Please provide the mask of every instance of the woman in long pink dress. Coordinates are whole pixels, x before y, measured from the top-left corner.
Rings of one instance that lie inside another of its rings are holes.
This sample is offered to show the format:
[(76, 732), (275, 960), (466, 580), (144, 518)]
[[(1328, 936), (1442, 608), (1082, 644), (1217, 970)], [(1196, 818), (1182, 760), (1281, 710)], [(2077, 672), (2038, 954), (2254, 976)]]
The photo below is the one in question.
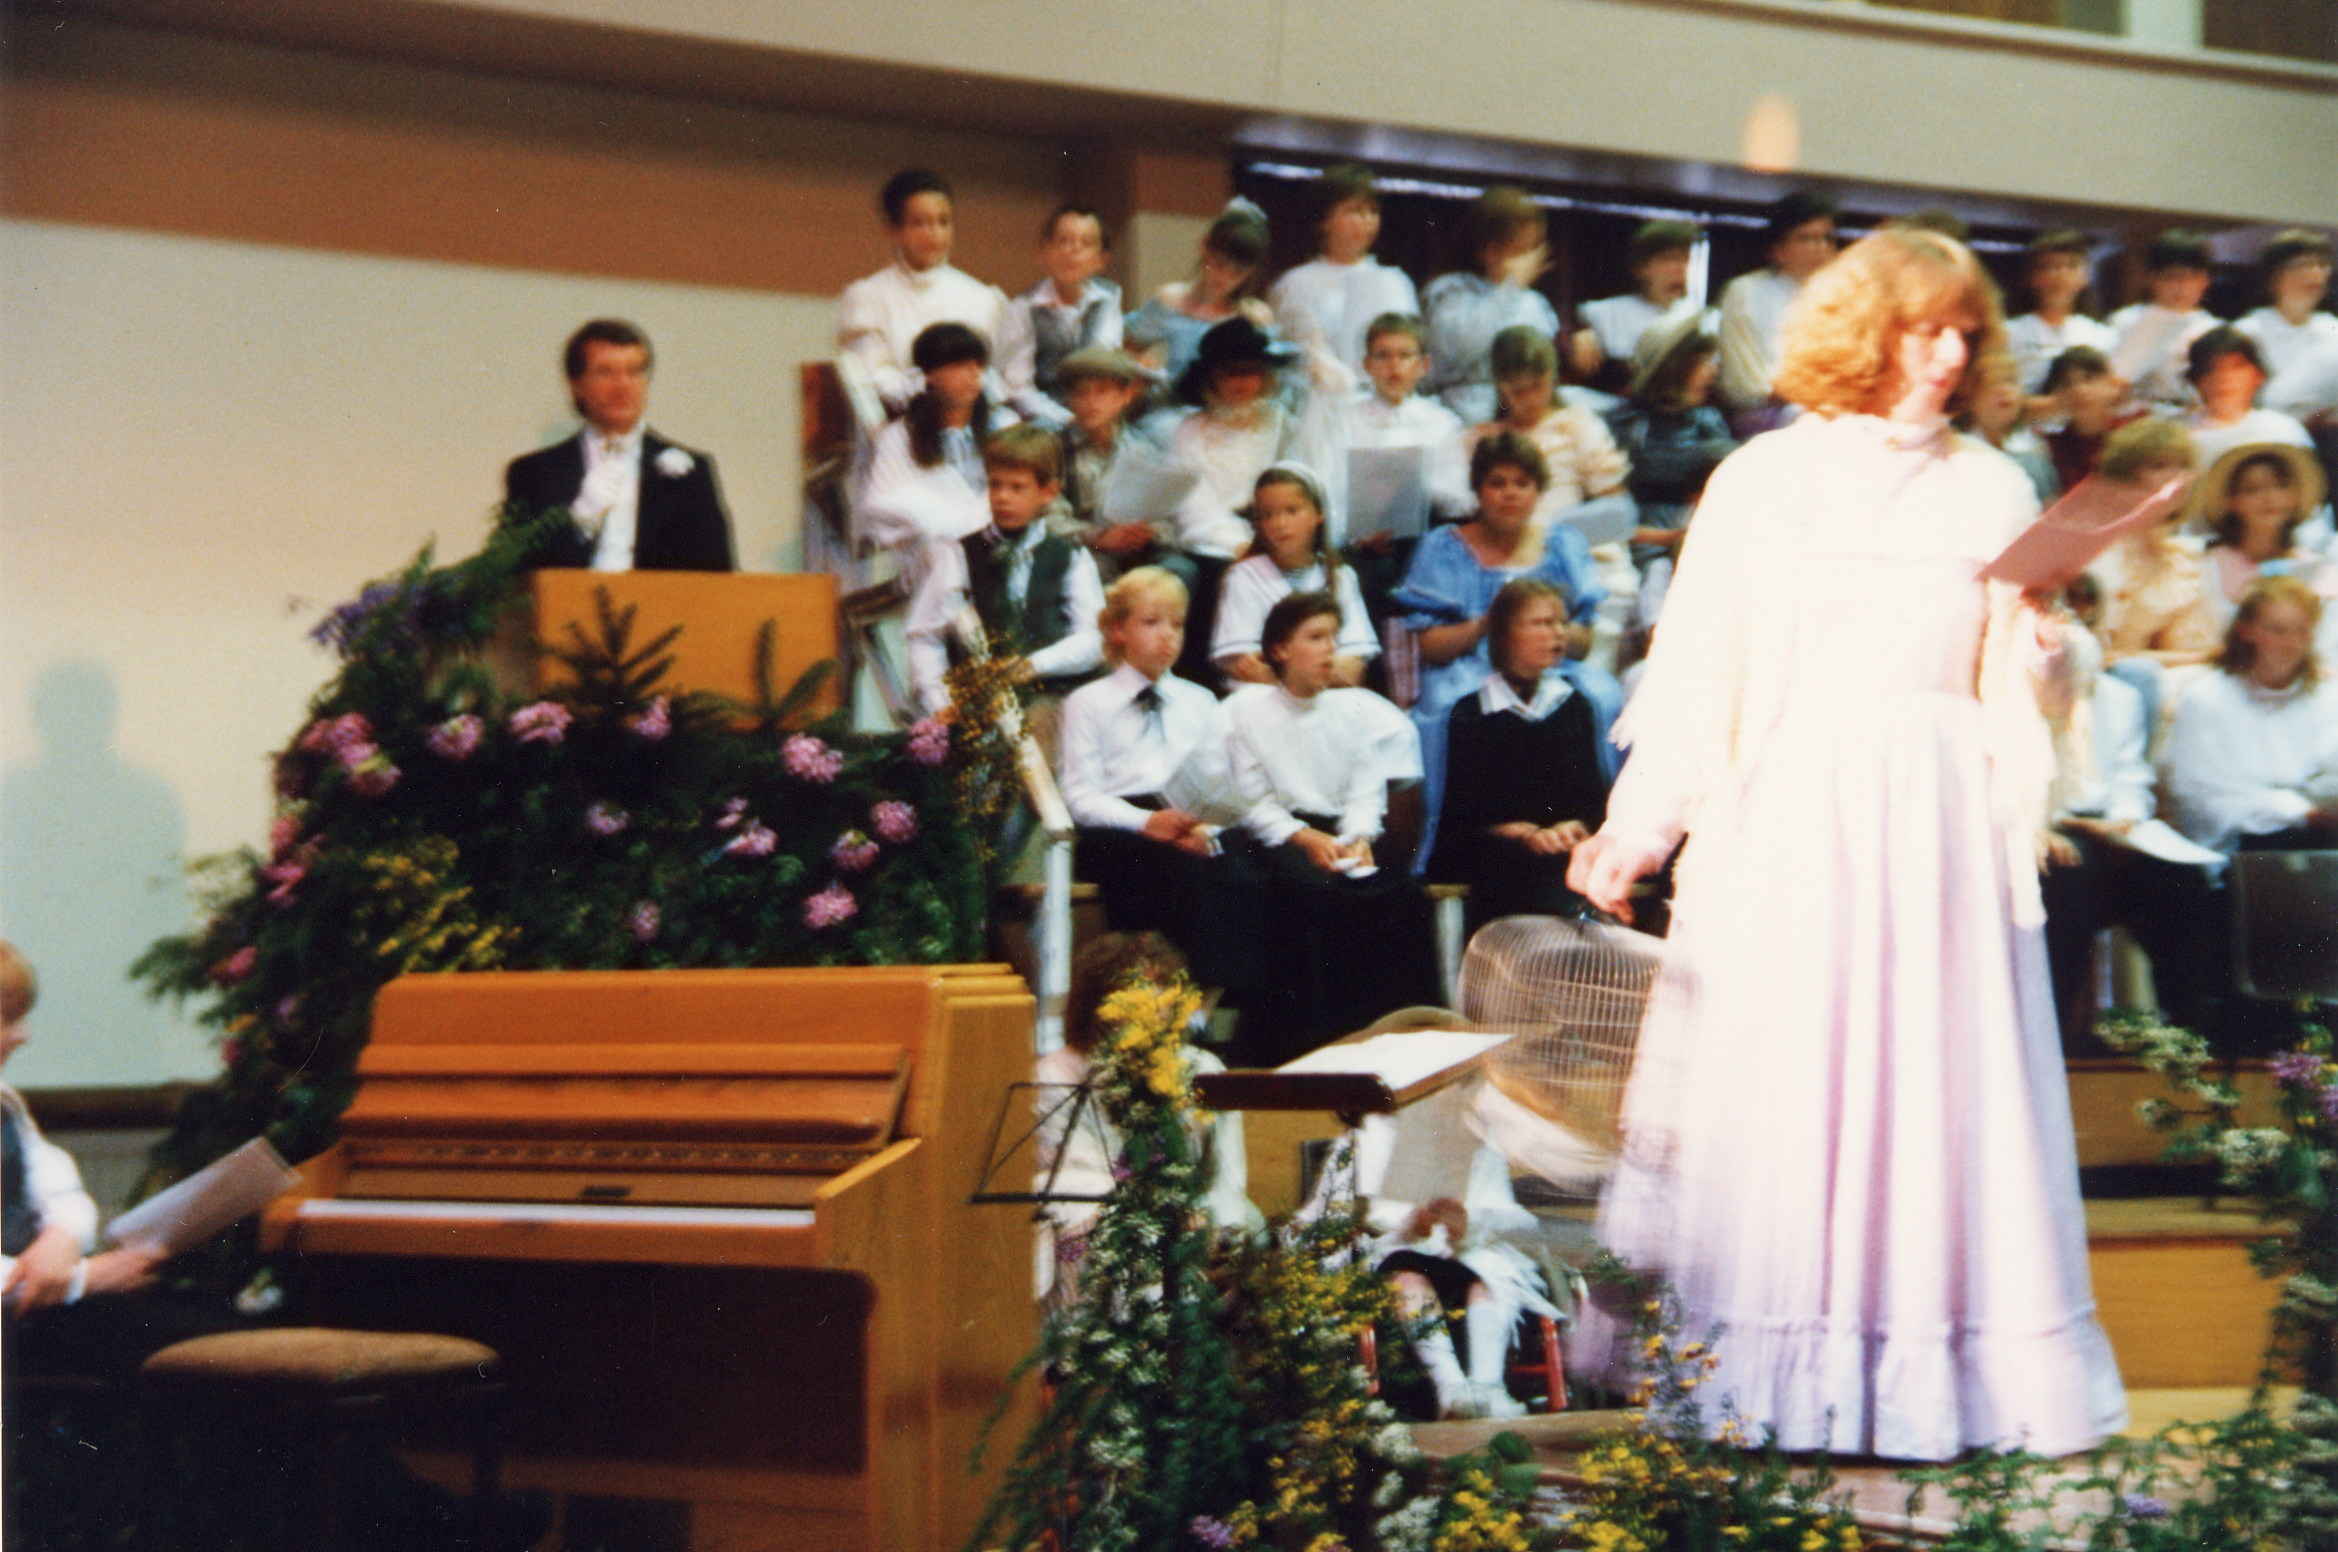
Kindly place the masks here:
[(1625, 1102), (1623, 1155), (1600, 1211), (1602, 1240), (1629, 1264), (1665, 1275), (1682, 1300), (1693, 1336), (1719, 1325), (1719, 1371), (1703, 1393), (1788, 1449), (1939, 1460), (1973, 1447), (2084, 1448), (2124, 1424), (2124, 1393), (2092, 1303), (2069, 1108), (2044, 953), (2034, 847), (2043, 830), (2051, 753), (2045, 718), (2062, 683), (2058, 630), (2019, 593), (1978, 573), (2036, 511), (2019, 466), (1946, 425), (2004, 339), (1995, 291), (1966, 248), (1929, 232), (1886, 230), (1861, 241), (1811, 284), (1790, 327), (1778, 386), (1805, 414), (1724, 461), (1707, 489), (1644, 680), (1617, 736), (1631, 751), (1602, 831), (1577, 852), (1571, 884), (1611, 911), (1681, 843), (1672, 933), (1684, 971), (1658, 983)]

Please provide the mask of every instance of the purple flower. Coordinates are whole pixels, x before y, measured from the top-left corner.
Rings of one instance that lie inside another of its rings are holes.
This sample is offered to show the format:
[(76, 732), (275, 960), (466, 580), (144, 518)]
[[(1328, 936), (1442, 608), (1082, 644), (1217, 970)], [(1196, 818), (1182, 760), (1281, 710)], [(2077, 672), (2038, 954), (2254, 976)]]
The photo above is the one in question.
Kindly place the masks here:
[(1201, 1515), (1193, 1518), (1189, 1523), (1189, 1529), (1195, 1540), (1203, 1547), (1214, 1549), (1226, 1549), (1235, 1546), (1233, 1527), (1227, 1522), (1210, 1516)]
[(914, 724), (908, 732), (907, 746), (910, 757), (918, 763), (929, 766), (939, 766), (949, 755), (950, 737), (948, 726), (939, 719), (928, 717)]
[(298, 1011), (299, 999), (297, 995), (288, 995), (278, 1000), (272, 1010), (272, 1019), (278, 1030), (289, 1030)]
[(726, 802), (721, 813), (714, 822), (714, 827), (720, 829), (729, 829), (738, 825), (744, 815), (747, 805), (745, 798), (734, 797)]
[(724, 852), (748, 856), (768, 856), (776, 848), (776, 834), (759, 821), (750, 820), (723, 848)]
[(2317, 1099), (2317, 1107), (2321, 1116), (2326, 1120), (2338, 1120), (2338, 1084), (2320, 1089)]
[(654, 742), (664, 739), (672, 729), (669, 698), (661, 695), (650, 700), (642, 711), (628, 718), (625, 725), (636, 736), (646, 741)]
[(572, 714), (564, 707), (553, 701), (539, 701), (515, 710), (508, 721), (514, 737), (522, 742), (561, 743), (573, 719)]
[(466, 713), (451, 718), (434, 728), (426, 739), (427, 746), (435, 754), (450, 761), (460, 762), (475, 751), (482, 739), (484, 724), (478, 716)]
[(272, 859), (281, 858), (290, 851), (299, 838), (301, 823), (299, 816), (291, 814), (280, 814), (272, 821), (269, 828), (270, 855)]
[(2134, 1519), (2147, 1521), (2165, 1519), (2171, 1514), (2170, 1506), (2164, 1501), (2149, 1494), (2126, 1494), (2122, 1501), (2127, 1511)]
[(871, 810), (872, 824), (876, 832), (883, 840), (897, 845), (905, 843), (916, 835), (918, 828), (917, 816), (913, 807), (905, 802), (889, 800), (877, 803)]
[(805, 907), (805, 921), (813, 929), (823, 929), (848, 919), (857, 913), (858, 905), (853, 895), (839, 885), (833, 885), (807, 899)]
[(2278, 1083), (2285, 1085), (2303, 1085), (2317, 1081), (2323, 1064), (2319, 1056), (2307, 1052), (2287, 1051), (2275, 1055), (2268, 1060), (2267, 1067), (2270, 1074)]
[(615, 804), (605, 801), (597, 801), (588, 807), (585, 817), (585, 824), (596, 834), (605, 837), (615, 836), (627, 828), (630, 822), (629, 815)]
[(349, 782), (350, 787), (361, 796), (371, 799), (384, 795), (395, 786), (403, 773), (375, 748), (364, 761), (352, 767)]
[(803, 780), (819, 783), (832, 782), (843, 769), (843, 756), (817, 737), (797, 733), (786, 740), (782, 748), (783, 762), (790, 773)]
[(210, 972), (211, 978), (221, 986), (232, 986), (245, 980), (256, 966), (257, 958), (256, 946), (246, 944), (214, 965)]
[(830, 850), (831, 859), (840, 870), (846, 872), (861, 872), (875, 863), (881, 848), (858, 830), (849, 830), (839, 837)]
[(626, 915), (625, 924), (628, 932), (639, 943), (647, 944), (658, 936), (661, 924), (661, 912), (657, 904), (649, 900), (636, 903)]

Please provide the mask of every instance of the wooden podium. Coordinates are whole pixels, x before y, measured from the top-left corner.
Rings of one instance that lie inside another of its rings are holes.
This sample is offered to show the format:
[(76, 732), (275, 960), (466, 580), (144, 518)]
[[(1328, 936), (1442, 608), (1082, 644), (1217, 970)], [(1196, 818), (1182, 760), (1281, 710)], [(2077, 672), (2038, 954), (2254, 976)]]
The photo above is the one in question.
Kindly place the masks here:
[[(532, 626), (536, 640), (551, 649), (573, 647), (572, 625), (594, 644), (602, 638), (599, 596), (605, 591), (614, 610), (635, 609), (631, 643), (637, 647), (673, 625), (684, 629), (669, 649), (675, 660), (664, 683), (668, 689), (712, 691), (752, 705), (757, 700), (755, 668), (758, 638), (766, 622), (774, 626), (772, 693), (782, 696), (808, 668), (839, 653), (836, 579), (827, 575), (673, 572), (606, 573), (574, 569), (545, 569), (534, 573)], [(534, 677), (539, 691), (567, 680), (568, 668), (555, 656), (539, 658)], [(841, 685), (832, 677), (812, 704), (817, 713), (840, 705)]]

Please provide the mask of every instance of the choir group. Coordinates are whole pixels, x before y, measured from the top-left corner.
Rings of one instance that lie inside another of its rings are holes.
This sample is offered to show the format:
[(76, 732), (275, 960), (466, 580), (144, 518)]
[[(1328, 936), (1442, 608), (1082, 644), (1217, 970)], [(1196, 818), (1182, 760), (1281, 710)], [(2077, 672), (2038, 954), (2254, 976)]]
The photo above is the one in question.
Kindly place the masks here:
[[(1425, 881), (1467, 884), (1470, 920), (1577, 905), (1564, 880), (1568, 852), (1599, 824), (1617, 757), (1608, 737), (1644, 657), (1707, 478), (1744, 441), (1796, 418), (1772, 386), (1787, 315), (1838, 248), (1834, 206), (1798, 191), (1768, 209), (1763, 267), (1728, 281), (1713, 309), (1688, 294), (1695, 225), (1647, 221), (1627, 250), (1635, 291), (1584, 304), (1570, 328), (1535, 283), (1551, 267), (1543, 207), (1519, 189), (1489, 188), (1465, 210), (1470, 268), (1416, 282), (1373, 255), (1382, 213), (1372, 173), (1344, 164), (1314, 185), (1317, 256), (1268, 283), (1266, 216), (1239, 198), (1207, 226), (1190, 275), (1132, 308), (1104, 276), (1112, 236), (1094, 209), (1063, 204), (1040, 232), (1038, 283), (1012, 297), (952, 266), (953, 193), (933, 172), (901, 172), (880, 196), (895, 260), (843, 293), (839, 353), (889, 414), (857, 481), (856, 530), (904, 579), (911, 676), (924, 709), (942, 710), (968, 610), (1040, 703), (1078, 833), (1077, 869), (1101, 888), (1114, 927), (1164, 931), (1243, 1015), (1235, 1055), (1270, 1061), (1434, 990)], [(2058, 730), (2057, 828), (2043, 849), (2067, 1039), (2088, 1041), (2096, 932), (2124, 923), (2151, 954), (2163, 1004), (2195, 1022), (2222, 1017), (2216, 854), (2251, 845), (2327, 844), (2338, 816), (2338, 693), (2322, 684), (2338, 580), (2316, 434), (2338, 426), (2338, 318), (2323, 310), (2332, 246), (2322, 233), (2287, 231), (2263, 251), (2266, 304), (2229, 324), (2202, 310), (2212, 259), (2204, 237), (2170, 231), (2143, 254), (2144, 298), (2098, 319), (2092, 237), (2065, 229), (2029, 243), (2027, 301), (1959, 428), (2017, 463), (2045, 504), (2092, 473), (2135, 480), (2193, 474), (2193, 498), (2160, 529), (2123, 541), (2071, 593), (2092, 688)]]

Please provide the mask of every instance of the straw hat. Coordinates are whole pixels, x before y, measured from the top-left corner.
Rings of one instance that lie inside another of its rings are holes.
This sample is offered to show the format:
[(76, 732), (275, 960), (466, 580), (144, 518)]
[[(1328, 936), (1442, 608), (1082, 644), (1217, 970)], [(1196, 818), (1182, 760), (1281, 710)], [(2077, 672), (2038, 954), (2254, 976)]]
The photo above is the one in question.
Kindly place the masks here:
[(2300, 493), (2299, 518), (2310, 516), (2324, 502), (2328, 481), (2320, 462), (2311, 450), (2284, 443), (2258, 442), (2238, 446), (2224, 453), (2194, 487), (2188, 521), (2213, 533), (2221, 525), (2232, 485), (2243, 464), (2261, 457), (2275, 458), (2287, 468), (2289, 477)]

